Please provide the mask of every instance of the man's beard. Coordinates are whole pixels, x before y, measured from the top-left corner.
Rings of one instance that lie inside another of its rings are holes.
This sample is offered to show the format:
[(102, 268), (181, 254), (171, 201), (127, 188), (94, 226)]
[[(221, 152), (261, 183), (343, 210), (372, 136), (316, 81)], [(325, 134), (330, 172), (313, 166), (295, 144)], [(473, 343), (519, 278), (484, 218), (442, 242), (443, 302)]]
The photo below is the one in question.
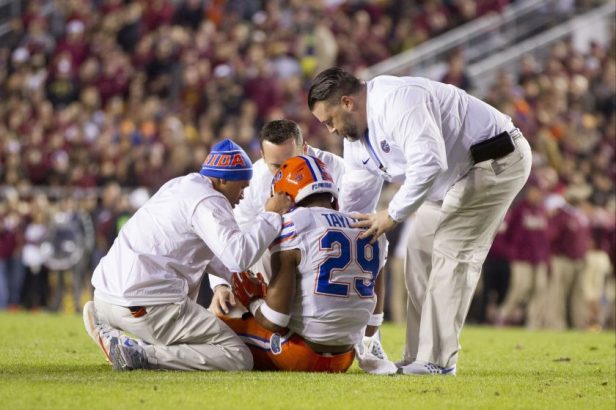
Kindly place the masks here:
[(343, 136), (348, 140), (352, 142), (359, 140), (360, 136), (356, 125), (352, 123), (348, 123), (350, 124), (346, 124)]

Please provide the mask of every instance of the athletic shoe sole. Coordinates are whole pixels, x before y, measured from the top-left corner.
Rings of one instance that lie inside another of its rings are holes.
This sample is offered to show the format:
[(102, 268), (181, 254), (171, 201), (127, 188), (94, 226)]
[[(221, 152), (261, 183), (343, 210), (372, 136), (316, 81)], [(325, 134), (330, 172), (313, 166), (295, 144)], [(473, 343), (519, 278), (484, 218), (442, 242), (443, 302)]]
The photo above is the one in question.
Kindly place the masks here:
[(449, 368), (439, 368), (436, 370), (437, 366), (430, 364), (428, 365), (417, 366), (413, 371), (408, 370), (409, 365), (402, 367), (398, 367), (397, 373), (400, 374), (418, 376), (456, 376), (457, 369), (455, 365)]
[(97, 346), (100, 348), (104, 355), (107, 362), (112, 363), (109, 350), (106, 348), (98, 330), (97, 324), (97, 320), (93, 301), (89, 301), (84, 305), (83, 312), (83, 319), (86, 330), (88, 334)]

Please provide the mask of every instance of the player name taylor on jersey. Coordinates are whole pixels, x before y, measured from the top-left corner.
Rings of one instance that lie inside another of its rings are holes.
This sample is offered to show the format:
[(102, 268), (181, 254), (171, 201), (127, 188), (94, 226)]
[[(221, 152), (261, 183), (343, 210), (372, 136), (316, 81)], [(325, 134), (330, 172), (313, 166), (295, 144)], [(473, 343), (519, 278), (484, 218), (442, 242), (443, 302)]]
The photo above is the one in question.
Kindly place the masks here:
[(375, 281), (386, 260), (388, 242), (383, 235), (375, 244), (370, 244), (370, 238), (360, 239), (361, 230), (350, 226), (356, 220), (348, 214), (321, 207), (304, 208), (300, 207), (284, 215), (282, 232), (274, 241), (271, 247), (271, 253), (294, 249), (301, 250), (301, 261), (298, 267), (296, 292), (291, 313), (291, 319), (288, 327), (308, 340), (325, 345), (345, 345), (358, 343), (363, 335), (363, 331), (376, 304), (376, 296), (374, 291)]
[(339, 213), (335, 213), (323, 213), (322, 215), (327, 221), (330, 227), (348, 228), (352, 229), (351, 224), (357, 221), (356, 219), (344, 214)]

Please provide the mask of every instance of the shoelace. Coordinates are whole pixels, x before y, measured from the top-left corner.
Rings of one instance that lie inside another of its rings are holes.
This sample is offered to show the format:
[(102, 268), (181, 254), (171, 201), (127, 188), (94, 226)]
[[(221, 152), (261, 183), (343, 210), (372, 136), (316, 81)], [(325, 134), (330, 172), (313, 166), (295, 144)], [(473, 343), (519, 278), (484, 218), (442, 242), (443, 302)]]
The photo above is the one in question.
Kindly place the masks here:
[(370, 345), (370, 352), (375, 356), (381, 359), (385, 359), (385, 353), (383, 349), (382, 348), (381, 344), (376, 341), (372, 341)]
[(429, 363), (424, 366), (433, 374), (437, 374), (441, 373), (441, 368), (438, 366), (431, 363)]
[[(120, 337), (114, 337), (111, 339), (112, 361), (116, 370), (129, 370), (147, 368), (148, 362), (143, 349), (137, 344), (136, 340), (130, 338), (126, 336), (122, 336)], [(135, 343), (125, 343), (130, 339)]]
[(127, 336), (122, 336), (124, 337), (120, 337), (119, 342), (122, 343), (124, 352), (126, 352), (128, 356), (127, 364), (129, 368), (145, 368), (148, 362), (144, 350), (137, 339), (134, 339)]

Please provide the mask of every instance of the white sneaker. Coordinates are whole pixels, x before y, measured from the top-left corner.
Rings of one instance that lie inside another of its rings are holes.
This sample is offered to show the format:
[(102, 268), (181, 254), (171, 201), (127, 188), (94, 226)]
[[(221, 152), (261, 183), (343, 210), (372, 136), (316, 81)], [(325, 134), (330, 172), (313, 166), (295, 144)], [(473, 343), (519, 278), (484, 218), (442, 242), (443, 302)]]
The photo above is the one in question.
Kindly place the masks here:
[(370, 337), (366, 336), (363, 336), (362, 343), (366, 350), (368, 354), (369, 354), (383, 360), (388, 360), (388, 357), (382, 346), (380, 339), (380, 331), (377, 331), (374, 335)]
[(398, 372), (399, 374), (416, 375), (447, 375), (456, 376), (456, 364), (448, 368), (441, 367), (435, 364), (423, 361), (416, 361), (410, 364), (399, 368)]
[(138, 340), (123, 335), (119, 337), (112, 337), (110, 341), (110, 357), (112, 364), (114, 370), (122, 371), (140, 369), (145, 369), (149, 368), (146, 352), (140, 344)]
[(83, 312), (83, 319), (86, 331), (93, 341), (101, 350), (105, 356), (106, 362), (111, 363), (110, 350), (111, 339), (114, 337), (119, 337), (122, 333), (118, 330), (105, 325), (100, 322), (96, 314), (96, 310), (93, 301), (89, 301), (84, 305)]
[(382, 375), (394, 374), (397, 372), (397, 368), (393, 362), (389, 361), (385, 352), (383, 349), (377, 334), (376, 334), (371, 337), (364, 337), (362, 341), (355, 345), (356, 358), (358, 361), (360, 368), (368, 373)]

